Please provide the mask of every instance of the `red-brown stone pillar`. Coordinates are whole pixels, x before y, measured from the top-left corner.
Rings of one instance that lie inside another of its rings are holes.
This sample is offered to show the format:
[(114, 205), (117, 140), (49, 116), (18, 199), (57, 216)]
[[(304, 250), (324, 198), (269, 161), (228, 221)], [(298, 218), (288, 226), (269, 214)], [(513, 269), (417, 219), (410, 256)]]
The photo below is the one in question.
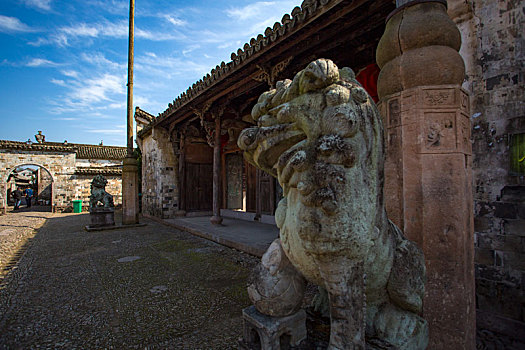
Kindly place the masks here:
[(469, 103), (469, 94), (460, 87), (464, 76), (464, 64), (458, 52), (460, 45), (459, 31), (447, 15), (444, 2), (419, 0), (400, 7), (391, 15), (377, 51), (377, 61), (382, 70), (378, 81), (379, 107), (384, 120), (387, 140), (387, 158), (385, 164), (385, 197), (389, 217), (403, 229), (408, 238), (416, 242), (424, 251), (427, 270), (427, 280), (423, 315), (429, 323), (429, 349), (475, 349), (475, 309), (473, 245), (473, 213)]

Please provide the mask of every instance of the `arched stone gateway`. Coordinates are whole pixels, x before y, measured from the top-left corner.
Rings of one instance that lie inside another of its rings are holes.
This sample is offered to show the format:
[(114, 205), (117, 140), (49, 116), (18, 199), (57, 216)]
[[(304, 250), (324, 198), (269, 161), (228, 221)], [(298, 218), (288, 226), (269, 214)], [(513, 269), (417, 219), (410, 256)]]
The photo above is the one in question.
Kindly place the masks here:
[(53, 180), (53, 184), (51, 202), (54, 209), (63, 208), (67, 206), (72, 199), (68, 193), (71, 189), (71, 185), (69, 179), (75, 172), (75, 152), (72, 150), (49, 150), (44, 152), (40, 150), (1, 149), (0, 154), (0, 163), (2, 166), (0, 169), (0, 204), (4, 213), (6, 212), (8, 203), (7, 191), (8, 193), (7, 183), (9, 175), (19, 166), (32, 164), (45, 169), (49, 173)]
[[(32, 163), (26, 163), (24, 164), (20, 164), (10, 169), (8, 169), (5, 178), (2, 178), (3, 191), (3, 196), (6, 200), (6, 205), (9, 205), (12, 200), (11, 195), (12, 192), (16, 187), (29, 188), (33, 189), (33, 203), (46, 206), (53, 207), (53, 192), (54, 177), (48, 169), (40, 164)], [(23, 176), (16, 176), (19, 174), (25, 172), (31, 173), (31, 178), (26, 181)]]

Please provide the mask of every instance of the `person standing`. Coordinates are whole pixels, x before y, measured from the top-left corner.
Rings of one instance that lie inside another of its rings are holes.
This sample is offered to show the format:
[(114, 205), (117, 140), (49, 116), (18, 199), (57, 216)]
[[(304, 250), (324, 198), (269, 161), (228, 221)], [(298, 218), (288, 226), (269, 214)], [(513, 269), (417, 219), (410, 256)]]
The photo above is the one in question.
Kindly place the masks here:
[(29, 187), (23, 192), (25, 192), (27, 208), (31, 207), (32, 202), (31, 204), (33, 194), (33, 190)]
[(18, 210), (20, 207), (21, 202), (23, 193), (22, 192), (22, 191), (17, 187), (13, 194), (12, 194), (15, 201), (14, 210)]

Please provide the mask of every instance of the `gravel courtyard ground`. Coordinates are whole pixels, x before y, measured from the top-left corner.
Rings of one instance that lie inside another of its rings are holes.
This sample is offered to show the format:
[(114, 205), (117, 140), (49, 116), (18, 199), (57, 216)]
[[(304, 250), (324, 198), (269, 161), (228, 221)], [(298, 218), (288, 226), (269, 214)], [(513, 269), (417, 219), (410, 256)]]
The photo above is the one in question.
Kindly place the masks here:
[(104, 348), (125, 349), (235, 349), (242, 332), (241, 310), (250, 304), (245, 287), (249, 272), (259, 259), (222, 246), (143, 218), (147, 226), (134, 228), (95, 232), (87, 232), (82, 228), (89, 223), (89, 214), (58, 214), (23, 210), (19, 212), (0, 216), (0, 349), (100, 349)]

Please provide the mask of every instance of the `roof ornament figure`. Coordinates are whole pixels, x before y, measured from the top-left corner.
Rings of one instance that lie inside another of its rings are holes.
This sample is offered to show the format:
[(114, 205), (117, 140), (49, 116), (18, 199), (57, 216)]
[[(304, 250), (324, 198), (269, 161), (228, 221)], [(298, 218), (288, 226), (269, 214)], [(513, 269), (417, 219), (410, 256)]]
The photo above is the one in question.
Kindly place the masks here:
[(44, 143), (45, 141), (45, 135), (42, 134), (42, 131), (38, 131), (38, 134), (34, 135), (37, 142), (40, 143)]

